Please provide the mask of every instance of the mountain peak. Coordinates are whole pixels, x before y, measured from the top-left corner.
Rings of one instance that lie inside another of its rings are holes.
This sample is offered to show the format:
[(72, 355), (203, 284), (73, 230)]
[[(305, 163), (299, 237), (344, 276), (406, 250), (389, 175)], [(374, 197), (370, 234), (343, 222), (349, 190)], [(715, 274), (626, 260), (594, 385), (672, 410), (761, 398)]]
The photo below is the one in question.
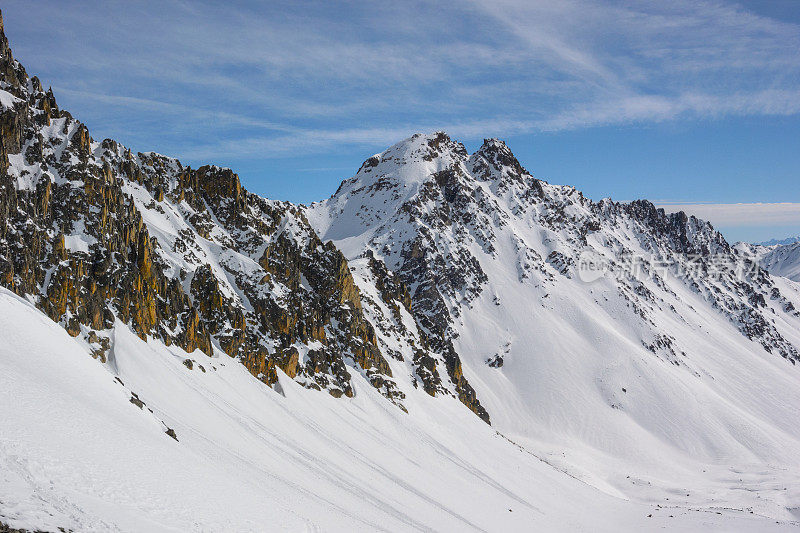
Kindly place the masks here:
[(466, 158), (468, 154), (463, 144), (454, 140), (445, 132), (440, 130), (432, 133), (416, 133), (410, 137), (392, 146), (385, 152), (402, 153), (412, 156), (418, 154), (422, 155), (423, 159), (429, 161), (434, 158), (446, 155), (457, 158)]
[(484, 139), (482, 146), (469, 158), (472, 162), (472, 167), (476, 175), (486, 175), (493, 169), (497, 172), (507, 172), (518, 177), (524, 174), (530, 174), (519, 162), (505, 142), (496, 138)]
[[(383, 175), (388, 169), (386, 165), (396, 166), (421, 165), (428, 168), (432, 162), (442, 170), (460, 162), (467, 163), (471, 162), (471, 167), (476, 170), (478, 175), (489, 174), (493, 170), (501, 173), (506, 172), (518, 176), (529, 173), (519, 162), (505, 142), (497, 138), (486, 138), (478, 150), (470, 156), (462, 143), (454, 140), (445, 132), (440, 130), (432, 133), (417, 133), (393, 145), (384, 151), (374, 155), (364, 161), (357, 174), (362, 175)], [(380, 165), (382, 169), (374, 169)]]
[(352, 189), (379, 182), (381, 187), (388, 185), (387, 179), (397, 185), (410, 186), (418, 185), (426, 181), (431, 175), (467, 162), (468, 154), (463, 144), (453, 140), (443, 130), (428, 134), (417, 133), (395, 144), (384, 151), (369, 158), (363, 163), (354, 177), (344, 181), (337, 191), (337, 195), (348, 184)]
[(481, 147), (478, 151), (503, 150), (509, 150), (507, 144), (502, 140), (498, 138), (485, 138)]
[(0, 81), (4, 82), (7, 84), (3, 89), (12, 93), (16, 96), (20, 96), (22, 92), (21, 88), (25, 85), (27, 78), (24, 68), (14, 60), (9, 42), (4, 32), (4, 28), (2, 16), (2, 12), (0, 12)]

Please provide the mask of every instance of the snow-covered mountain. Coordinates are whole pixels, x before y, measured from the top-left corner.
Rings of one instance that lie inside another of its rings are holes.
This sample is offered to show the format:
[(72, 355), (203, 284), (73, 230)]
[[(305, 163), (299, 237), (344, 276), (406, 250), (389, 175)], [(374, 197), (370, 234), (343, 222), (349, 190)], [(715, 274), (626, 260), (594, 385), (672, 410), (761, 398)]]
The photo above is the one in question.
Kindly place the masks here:
[(760, 257), (760, 262), (761, 266), (770, 272), (779, 276), (783, 276), (796, 281), (800, 282), (800, 242), (796, 242), (790, 244), (774, 246)]
[[(444, 342), (435, 348), (443, 359), (459, 356), (462, 370), (497, 429), (516, 442), (547, 453), (546, 457), (587, 481), (619, 495), (629, 493), (631, 471), (690, 486), (685, 477), (696, 461), (759, 464), (751, 474), (784, 475), (765, 465), (794, 463), (784, 450), (796, 449), (798, 433), (789, 427), (798, 420), (797, 360), (800, 343), (799, 286), (787, 280), (774, 278), (734, 251), (709, 224), (682, 214), (667, 215), (647, 202), (620, 204), (605, 200), (595, 204), (570, 187), (553, 186), (529, 175), (500, 140), (488, 140), (471, 156), (461, 145), (440, 133), (413, 137), (367, 160), (354, 178), (345, 181), (332, 198), (309, 208), (308, 219), (325, 241), (331, 238), (350, 260), (366, 253), (379, 257), (410, 289), (412, 306), (425, 333)], [(606, 269), (605, 275), (587, 284), (581, 265), (587, 255)], [(769, 414), (762, 394), (774, 395), (794, 397)], [(798, 486), (793, 467), (787, 471), (786, 484)]]
[(668, 215), (648, 202), (592, 202), (573, 189), (533, 178), (501, 140), (488, 139), (474, 155), (443, 133), (413, 136), (371, 158), (329, 199), (306, 207), (264, 199), (245, 191), (235, 173), (212, 165), (195, 169), (156, 153), (134, 153), (110, 139), (96, 141), (12, 55), (0, 21), (0, 489), (0, 527), (108, 531), (317, 529), (330, 530), (611, 530), (652, 528), (740, 530), (796, 528), (800, 515), (800, 284), (768, 273), (704, 222), (681, 213)]
[(761, 245), (754, 245), (743, 243), (737, 243), (736, 247), (740, 249), (744, 253), (750, 254), (762, 267), (774, 275), (788, 278), (794, 281), (800, 282), (800, 242), (792, 242), (785, 244)]

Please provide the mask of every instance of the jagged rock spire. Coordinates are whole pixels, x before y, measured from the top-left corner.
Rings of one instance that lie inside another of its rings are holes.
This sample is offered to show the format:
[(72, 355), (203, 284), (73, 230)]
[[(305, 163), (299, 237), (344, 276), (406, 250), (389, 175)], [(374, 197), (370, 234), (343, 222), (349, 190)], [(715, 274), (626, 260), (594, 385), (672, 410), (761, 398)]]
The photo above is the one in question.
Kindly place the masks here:
[(496, 138), (489, 138), (484, 140), (483, 144), (473, 155), (471, 159), (478, 164), (480, 159), (484, 160), (497, 171), (501, 171), (505, 168), (517, 175), (528, 174), (527, 170), (522, 166), (505, 142)]
[(17, 89), (9, 91), (17, 96), (21, 96), (19, 89), (25, 84), (26, 76), (24, 68), (14, 60), (12, 52), (7, 38), (4, 32), (4, 28), (2, 16), (2, 12), (0, 10), (0, 79), (11, 85), (12, 89)]

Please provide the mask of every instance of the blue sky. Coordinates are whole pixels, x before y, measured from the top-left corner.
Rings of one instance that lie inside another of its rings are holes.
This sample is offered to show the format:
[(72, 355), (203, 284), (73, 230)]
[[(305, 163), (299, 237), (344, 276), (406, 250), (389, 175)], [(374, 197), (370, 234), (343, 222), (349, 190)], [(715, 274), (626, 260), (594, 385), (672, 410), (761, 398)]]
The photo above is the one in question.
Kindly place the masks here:
[(551, 182), (575, 185), (590, 197), (629, 200), (644, 197), (673, 209), (682, 208), (707, 217), (732, 240), (763, 240), (800, 233), (800, 2), (795, 0), (590, 2), (583, 0), (471, 0), (447, 2), (204, 2), (196, 1), (82, 2), (3, 0), (5, 27), (17, 57), (47, 85), (52, 85), (60, 104), (89, 126), (94, 138), (112, 137), (139, 151), (156, 150), (196, 166), (210, 161), (235, 169), (248, 189), (271, 198), (308, 202), (325, 198), (370, 155), (415, 132), (443, 129), (473, 151), (484, 137), (503, 137), (530, 172)]

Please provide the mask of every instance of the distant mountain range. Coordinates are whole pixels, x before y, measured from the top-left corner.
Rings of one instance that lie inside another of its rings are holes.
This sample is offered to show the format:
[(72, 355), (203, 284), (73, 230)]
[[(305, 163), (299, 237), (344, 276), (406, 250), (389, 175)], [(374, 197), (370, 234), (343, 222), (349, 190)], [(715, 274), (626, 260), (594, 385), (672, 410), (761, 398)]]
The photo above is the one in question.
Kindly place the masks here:
[(753, 257), (761, 266), (772, 274), (777, 276), (781, 276), (800, 283), (800, 241), (786, 244), (762, 245), (752, 245), (739, 243), (735, 246), (738, 250)]
[(779, 240), (777, 239), (772, 239), (768, 241), (764, 241), (756, 244), (764, 246), (786, 245), (795, 243), (800, 241), (800, 236), (793, 236), (795, 237), (790, 237)]
[(415, 135), (367, 159), (331, 198), (308, 206), (265, 199), (247, 191), (232, 170), (210, 165), (195, 169), (155, 152), (135, 153), (111, 139), (98, 141), (12, 55), (0, 19), (0, 530), (80, 531), (455, 530), (791, 530), (800, 518), (800, 284), (790, 280), (800, 252), (782, 253), (757, 245), (731, 245), (708, 223), (683, 213), (667, 214), (649, 202), (590, 201), (573, 187), (550, 184), (531, 175), (502, 140), (488, 138), (474, 154), (443, 132)]

